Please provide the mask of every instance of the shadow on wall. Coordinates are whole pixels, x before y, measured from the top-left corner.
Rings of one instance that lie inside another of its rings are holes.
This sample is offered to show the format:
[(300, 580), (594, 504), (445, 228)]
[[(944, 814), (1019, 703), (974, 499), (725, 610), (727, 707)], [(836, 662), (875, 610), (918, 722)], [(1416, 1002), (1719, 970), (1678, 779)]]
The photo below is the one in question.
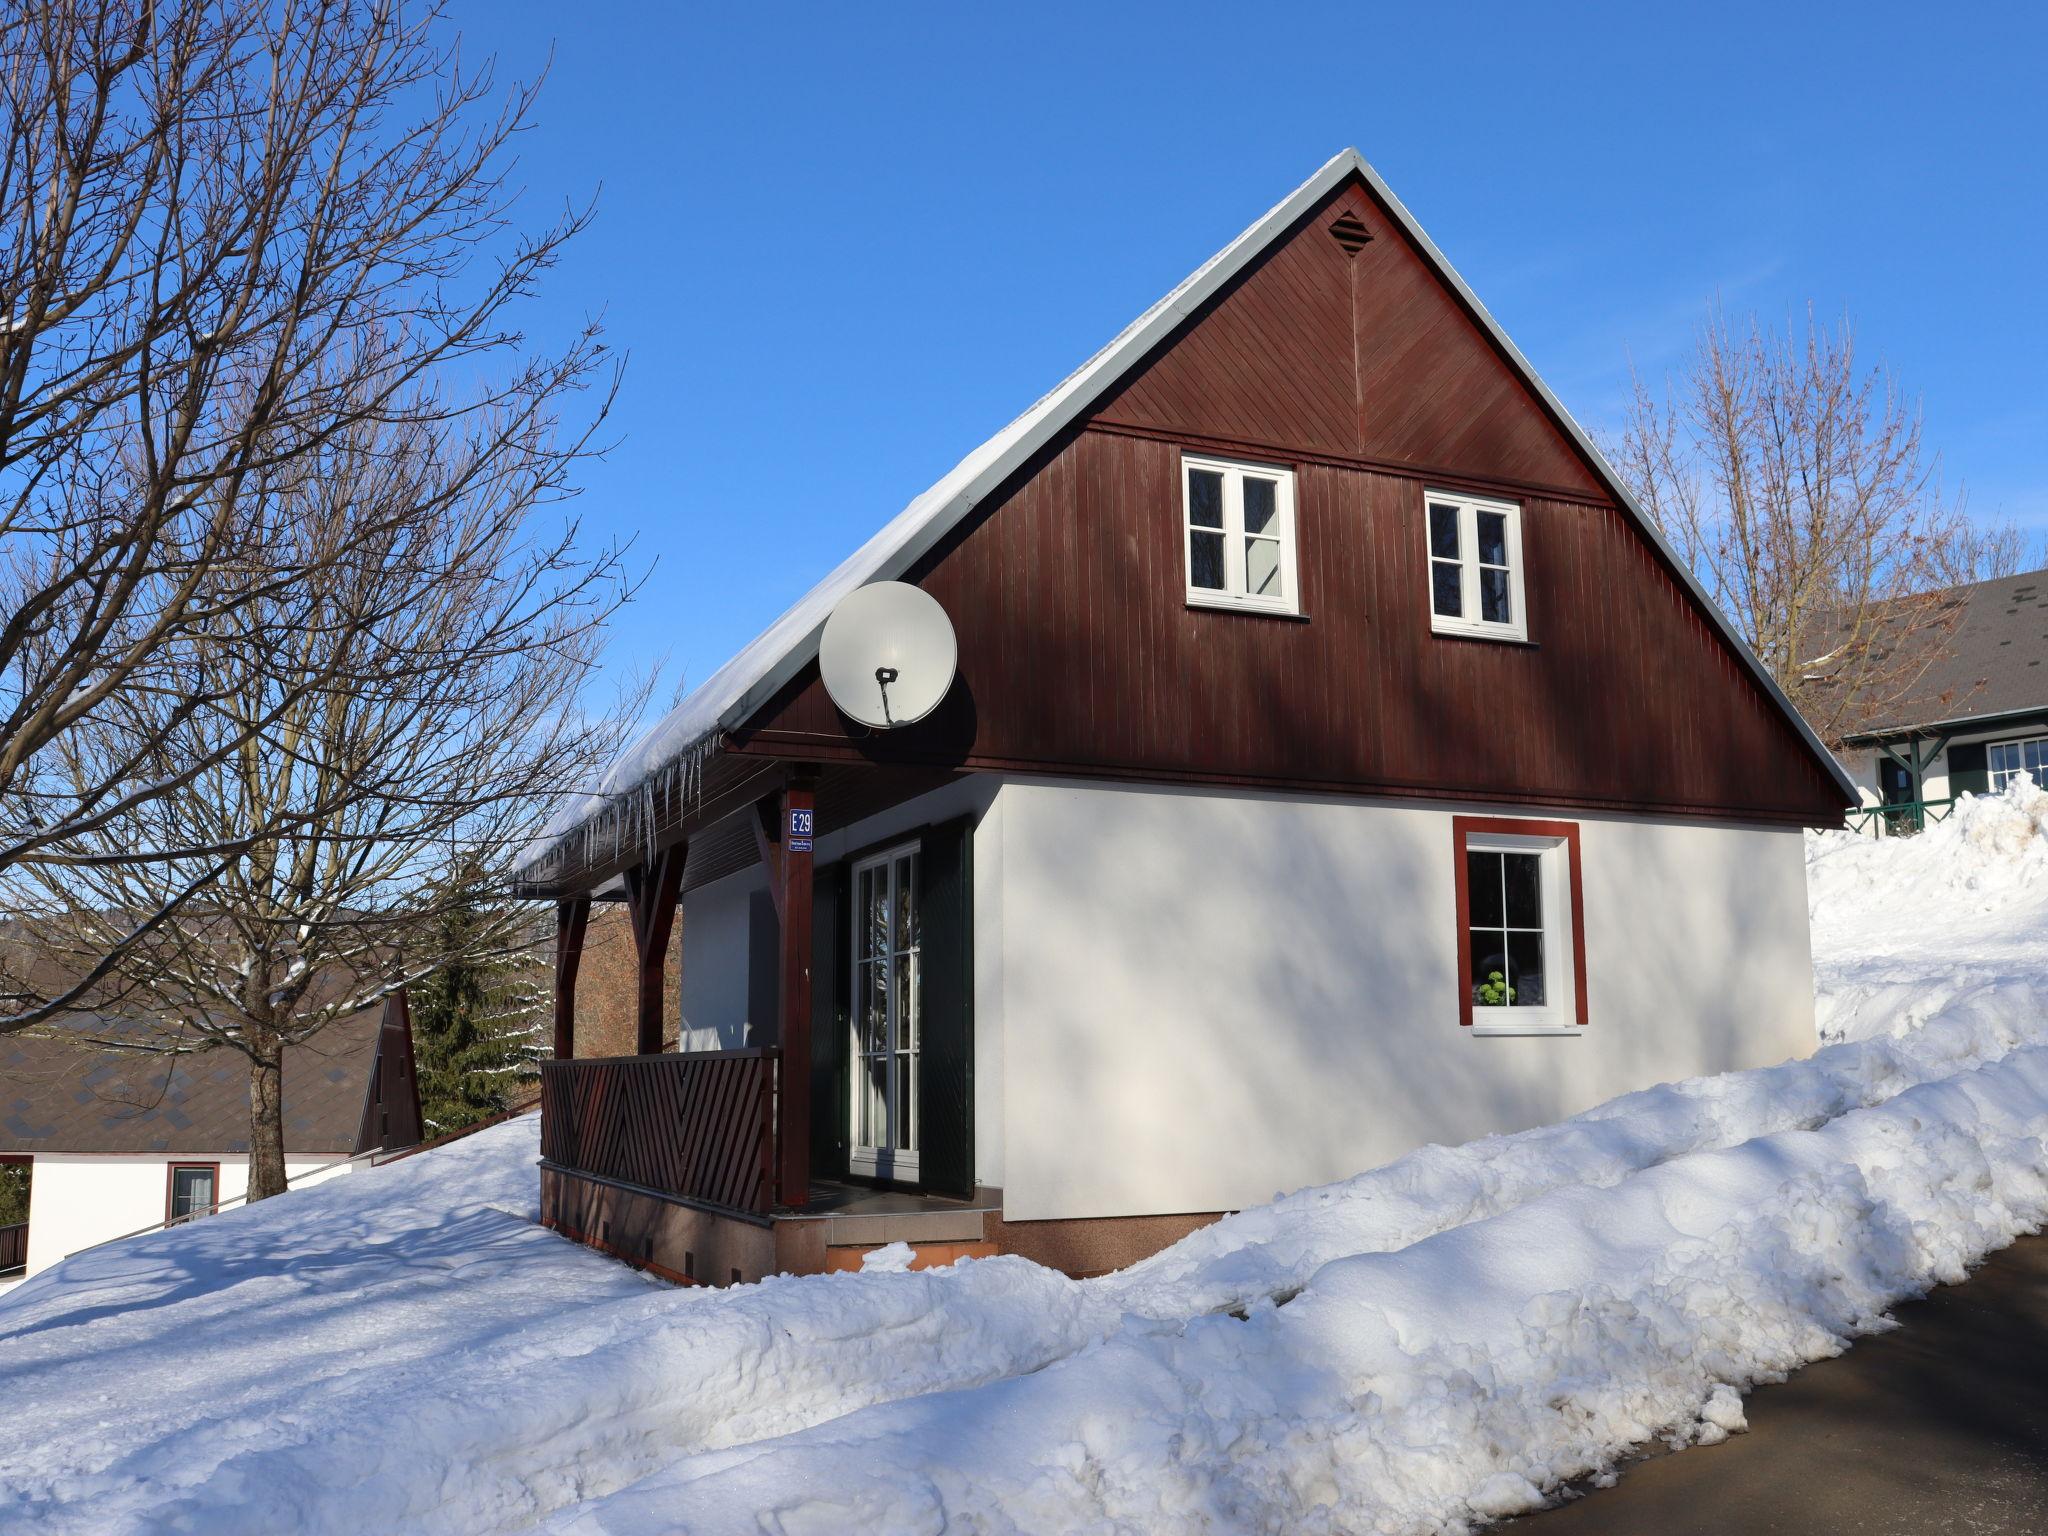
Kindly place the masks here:
[[(1586, 841), (1587, 954), (1593, 1017), (1584, 1038), (1475, 1038), (1459, 1027), (1451, 807), (1253, 795), (1044, 787), (1026, 794), (1035, 826), (1009, 846), (1008, 865), (1025, 898), (1009, 924), (1012, 1045), (1048, 1098), (1021, 1104), (1020, 1136), (1041, 1110), (1062, 1128), (1027, 1164), (1067, 1170), (1076, 1192), (1112, 1183), (1140, 1209), (1175, 1209), (1164, 1187), (1230, 1188), (1236, 1200), (1265, 1199), (1281, 1187), (1345, 1176), (1427, 1140), (1457, 1141), (1549, 1122), (1651, 1082), (1773, 1061), (1810, 1042), (1810, 992), (1791, 925), (1804, 925), (1803, 885), (1784, 868), (1760, 865), (1755, 835), (1579, 816)], [(1796, 835), (1769, 845), (1798, 858)]]
[[(575, 1050), (578, 1057), (631, 1056), (636, 1048), (637, 990), (637, 957), (628, 913), (623, 903), (600, 903), (592, 908), (576, 986)], [(679, 902), (665, 963), (663, 1050), (677, 1049), (681, 1013), (680, 996), (684, 915)]]

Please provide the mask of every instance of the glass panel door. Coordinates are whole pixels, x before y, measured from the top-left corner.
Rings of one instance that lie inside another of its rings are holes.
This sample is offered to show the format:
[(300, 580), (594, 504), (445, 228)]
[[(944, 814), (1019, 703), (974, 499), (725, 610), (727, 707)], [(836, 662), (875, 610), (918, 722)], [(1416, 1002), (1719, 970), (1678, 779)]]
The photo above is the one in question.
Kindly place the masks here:
[(917, 1092), (921, 1047), (919, 1013), (920, 976), (919, 857), (914, 844), (860, 861), (852, 873), (852, 955), (850, 1169), (856, 1174), (915, 1181), (918, 1161)]

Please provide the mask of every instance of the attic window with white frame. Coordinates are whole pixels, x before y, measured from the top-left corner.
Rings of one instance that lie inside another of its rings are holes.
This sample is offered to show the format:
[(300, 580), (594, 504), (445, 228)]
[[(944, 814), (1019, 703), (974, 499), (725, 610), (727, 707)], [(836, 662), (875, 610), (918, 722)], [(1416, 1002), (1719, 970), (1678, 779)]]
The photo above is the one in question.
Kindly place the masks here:
[(1518, 505), (1460, 494), (1431, 491), (1426, 494), (1429, 594), (1432, 629), (1440, 633), (1519, 641), (1527, 639)]
[(1294, 475), (1287, 469), (1192, 456), (1183, 457), (1184, 540), (1186, 555), (1187, 599), (1190, 604), (1292, 614), (1300, 612), (1296, 580)]

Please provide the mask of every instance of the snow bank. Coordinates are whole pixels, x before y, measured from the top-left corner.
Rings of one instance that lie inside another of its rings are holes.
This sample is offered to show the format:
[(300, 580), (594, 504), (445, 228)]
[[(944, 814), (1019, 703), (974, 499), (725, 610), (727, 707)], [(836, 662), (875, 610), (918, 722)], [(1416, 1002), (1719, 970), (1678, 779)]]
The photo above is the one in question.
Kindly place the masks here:
[(1660, 1432), (1676, 1443), (1720, 1439), (1743, 1422), (1735, 1391), (1839, 1351), (1848, 1338), (1881, 1327), (1890, 1304), (1964, 1275), (1966, 1264), (2048, 1219), (2048, 1049), (2032, 1048), (1830, 1122), (1668, 1162), (1607, 1189), (1572, 1187), (1397, 1251), (1335, 1261), (1290, 1305), (1156, 1329), (1136, 1329), (1036, 1375), (876, 1409), (772, 1444), (691, 1459), (548, 1526), (578, 1536), (776, 1531), (1277, 1532), (1452, 1531), (1537, 1506), (1559, 1482), (1605, 1471), (1632, 1446)]
[(1962, 796), (1951, 815), (1914, 838), (1878, 840), (1846, 833), (1808, 834), (1808, 877), (1817, 988), (1817, 1024), (1824, 1041), (1910, 1032), (1935, 1016), (1976, 1008), (2004, 1014), (2048, 1011), (2048, 964), (2040, 937), (2048, 928), (2048, 793), (2022, 775), (1997, 796)]

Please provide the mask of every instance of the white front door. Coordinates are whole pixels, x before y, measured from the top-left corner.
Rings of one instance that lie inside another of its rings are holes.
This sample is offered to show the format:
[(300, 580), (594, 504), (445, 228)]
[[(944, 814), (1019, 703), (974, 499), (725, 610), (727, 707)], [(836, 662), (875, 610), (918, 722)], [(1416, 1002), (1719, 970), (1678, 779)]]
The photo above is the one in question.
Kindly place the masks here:
[(852, 872), (851, 952), (852, 958), (850, 1172), (911, 1182), (918, 1177), (919, 964), (920, 948), (918, 849), (914, 842), (858, 862)]

